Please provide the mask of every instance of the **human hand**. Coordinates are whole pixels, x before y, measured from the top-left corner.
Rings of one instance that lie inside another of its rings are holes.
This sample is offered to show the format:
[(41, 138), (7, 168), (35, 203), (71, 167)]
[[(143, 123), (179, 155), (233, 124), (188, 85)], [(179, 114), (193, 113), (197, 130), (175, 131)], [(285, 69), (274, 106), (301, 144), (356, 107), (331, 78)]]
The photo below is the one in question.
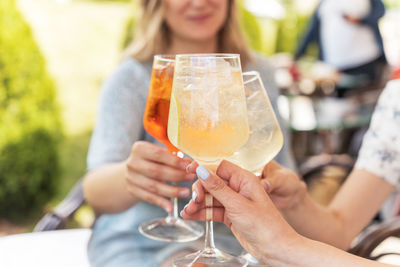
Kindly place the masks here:
[(354, 24), (360, 24), (361, 20), (359, 18), (350, 16), (345, 14), (343, 14), (343, 18), (347, 21)]
[(284, 211), (292, 208), (301, 201), (306, 194), (307, 190), (306, 185), (297, 175), (297, 174), (290, 170), (283, 167), (274, 161), (270, 161), (264, 168), (262, 174), (262, 178), (261, 182), (263, 187), (267, 188), (267, 191), (271, 199), (277, 208)]
[(125, 179), (128, 192), (132, 195), (140, 199), (154, 204), (163, 208), (169, 213), (173, 210), (171, 201), (165, 198), (186, 197), (190, 195), (190, 190), (187, 188), (174, 186), (166, 184), (167, 181), (171, 182), (192, 181), (196, 175), (185, 173), (186, 166), (190, 163), (190, 159), (180, 158), (172, 154), (165, 149), (149, 142), (139, 141), (133, 145), (130, 155), (126, 161), (126, 172)]
[(217, 175), (194, 163), (188, 166), (188, 172), (192, 173), (196, 172), (200, 179), (194, 184), (192, 200), (188, 204), (181, 213), (182, 218), (193, 220), (206, 220), (206, 208), (204, 192), (207, 191), (215, 198), (212, 209), (213, 213), (213, 220), (225, 223), (232, 231), (235, 236), (243, 247), (256, 258), (266, 263), (274, 257), (287, 242), (294, 242), (299, 239), (299, 235), (287, 224), (266, 193), (264, 188), (261, 184), (259, 178), (247, 171), (227, 161), (223, 161), (219, 166), (217, 170)]

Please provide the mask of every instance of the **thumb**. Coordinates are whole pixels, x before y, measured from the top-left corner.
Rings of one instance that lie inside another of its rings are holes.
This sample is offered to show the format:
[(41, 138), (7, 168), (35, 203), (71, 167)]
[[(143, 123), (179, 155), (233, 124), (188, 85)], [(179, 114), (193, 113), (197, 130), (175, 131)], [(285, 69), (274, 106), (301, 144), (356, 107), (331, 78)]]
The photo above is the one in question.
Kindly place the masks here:
[(261, 179), (261, 183), (268, 194), (269, 193), (273, 193), (278, 187), (279, 189), (279, 182), (281, 181), (277, 175), (276, 174), (272, 174), (272, 175), (267, 176)]
[(196, 169), (196, 173), (200, 179), (202, 184), (206, 190), (224, 206), (224, 207), (230, 209), (234, 202), (236, 207), (237, 203), (238, 204), (236, 200), (243, 201), (241, 200), (246, 200), (245, 198), (231, 189), (223, 180), (213, 173), (209, 172), (207, 169), (202, 166), (198, 166)]
[(281, 165), (274, 161), (272, 161), (265, 165), (265, 166), (262, 173), (262, 178), (268, 177), (270, 175), (276, 171), (283, 168)]

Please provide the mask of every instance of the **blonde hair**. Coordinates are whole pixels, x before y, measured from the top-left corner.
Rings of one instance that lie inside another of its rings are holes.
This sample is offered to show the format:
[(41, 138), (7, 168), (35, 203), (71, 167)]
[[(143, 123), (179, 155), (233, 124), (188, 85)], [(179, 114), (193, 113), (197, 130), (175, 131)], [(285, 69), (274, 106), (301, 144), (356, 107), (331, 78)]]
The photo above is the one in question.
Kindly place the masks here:
[[(170, 42), (170, 31), (164, 19), (164, 7), (163, 0), (140, 0), (140, 8), (133, 41), (128, 47), (125, 52), (125, 56), (130, 56), (142, 62), (152, 60), (155, 54), (165, 54)], [(227, 18), (224, 24), (218, 33), (218, 53), (235, 53), (240, 54), (243, 67), (251, 60), (249, 48), (240, 26), (239, 21), (239, 16), (236, 4), (236, 0), (229, 0), (229, 5)]]

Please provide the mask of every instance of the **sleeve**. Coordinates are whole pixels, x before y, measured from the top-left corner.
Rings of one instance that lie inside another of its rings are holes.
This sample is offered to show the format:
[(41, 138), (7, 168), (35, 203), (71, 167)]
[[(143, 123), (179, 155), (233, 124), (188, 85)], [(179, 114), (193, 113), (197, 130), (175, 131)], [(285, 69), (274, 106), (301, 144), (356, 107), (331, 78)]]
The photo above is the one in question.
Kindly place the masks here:
[(284, 122), (279, 113), (277, 103), (278, 98), (279, 94), (279, 90), (275, 82), (274, 74), (275, 70), (266, 59), (260, 58), (258, 59), (260, 66), (259, 70), (261, 78), (263, 82), (278, 121), (281, 127), (282, 132), (284, 139), (284, 144), (281, 150), (275, 158), (276, 161), (284, 166), (293, 170), (296, 170), (296, 166), (293, 155), (292, 156), (290, 134), (289, 136), (287, 126)]
[(368, 171), (382, 178), (396, 187), (400, 191), (400, 79), (396, 83), (390, 82), (381, 95), (373, 115), (370, 126), (364, 138), (355, 167), (356, 168)]
[(132, 59), (123, 62), (119, 67), (104, 83), (101, 90), (97, 117), (89, 148), (87, 159), (87, 166), (88, 170), (98, 167), (106, 163), (122, 161), (128, 157), (133, 143), (141, 138), (144, 132), (142, 124), (142, 120), (145, 104), (145, 94), (148, 86), (146, 76), (148, 76), (145, 69), (138, 63)]
[(371, 0), (370, 5), (371, 3), (371, 6), (369, 14), (361, 20), (361, 23), (368, 25), (373, 25), (377, 24), (378, 20), (385, 15), (385, 7), (382, 1), (380, 0)]
[(319, 38), (320, 24), (319, 17), (318, 13), (319, 7), (318, 7), (312, 16), (308, 31), (306, 33), (304, 37), (301, 41), (299, 46), (296, 52), (295, 53), (295, 59), (299, 59), (305, 53), (308, 46), (311, 42), (315, 42), (319, 43)]

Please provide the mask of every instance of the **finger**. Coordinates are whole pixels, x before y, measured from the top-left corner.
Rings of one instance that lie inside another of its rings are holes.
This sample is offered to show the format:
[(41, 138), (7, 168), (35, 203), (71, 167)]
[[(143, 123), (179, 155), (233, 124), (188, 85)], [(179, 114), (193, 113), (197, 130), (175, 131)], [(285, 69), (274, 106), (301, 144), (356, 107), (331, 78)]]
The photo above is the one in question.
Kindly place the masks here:
[(243, 169), (236, 165), (228, 161), (224, 160), (223, 160), (218, 167), (216, 173), (219, 177), (225, 180), (229, 180), (228, 181), (236, 174), (242, 171)]
[(266, 165), (265, 166), (263, 170), (262, 177), (262, 178), (266, 177), (271, 173), (272, 173), (277, 170), (282, 169), (283, 167), (275, 161), (271, 161)]
[[(238, 204), (240, 205), (240, 202), (249, 201), (239, 194), (233, 191), (221, 178), (209, 171), (202, 166), (196, 168), (196, 172), (201, 182), (205, 189), (223, 205), (227, 208), (233, 208), (233, 205)], [(232, 176), (224, 175), (229, 180)], [(222, 170), (222, 172), (229, 173), (229, 171)]]
[(265, 166), (262, 174), (262, 178), (261, 183), (266, 191), (268, 193), (272, 193), (275, 189), (279, 187), (279, 183), (281, 179), (279, 179), (280, 170), (281, 170), (285, 169), (279, 164), (275, 161), (271, 161)]
[(298, 176), (297, 174), (290, 170), (282, 167), (279, 168), (272, 172), (266, 177), (262, 181), (262, 183), (269, 183), (269, 193), (290, 192), (294, 190), (300, 186), (301, 180)]
[(168, 165), (177, 169), (185, 170), (187, 165), (187, 161), (167, 151), (166, 149), (154, 144), (144, 141), (135, 142), (132, 148), (132, 153), (138, 156), (146, 159), (152, 161), (163, 164)]
[[(205, 199), (205, 195), (206, 193), (204, 188), (200, 181), (195, 181), (197, 182), (192, 185), (192, 198), (191, 200), (198, 204), (200, 204), (204, 205)], [(222, 206), (222, 204), (216, 199), (214, 199), (213, 204), (216, 206)]]
[(158, 195), (156, 195), (145, 190), (139, 187), (133, 187), (128, 187), (128, 192), (134, 196), (147, 202), (151, 203), (164, 209), (167, 213), (171, 213), (173, 208), (172, 205), (171, 201), (168, 200)]
[(127, 166), (129, 170), (139, 173), (150, 178), (162, 181), (178, 182), (183, 181), (191, 181), (195, 179), (195, 174), (188, 174), (183, 170), (177, 169), (166, 165), (155, 163), (155, 162), (143, 159), (136, 159), (134, 160), (128, 161)]
[(195, 174), (196, 172), (196, 168), (200, 165), (195, 161), (191, 162), (186, 168), (186, 172), (188, 173), (191, 173)]
[(146, 191), (159, 196), (163, 196), (173, 198), (177, 197), (184, 198), (190, 196), (190, 189), (183, 187), (178, 187), (166, 184), (157, 180), (151, 179), (145, 176), (139, 174), (131, 175), (130, 176), (128, 172), (127, 182), (131, 185), (138, 187)]
[[(185, 205), (185, 211), (189, 214), (193, 214), (197, 212), (202, 209), (205, 209), (206, 207), (205, 202), (197, 203), (192, 200), (190, 200), (188, 204)], [(212, 207), (214, 208), (218, 208), (223, 207), (221, 203), (215, 199), (214, 199)]]
[(272, 193), (278, 189), (279, 187), (280, 189), (280, 185), (283, 179), (286, 179), (283, 177), (281, 177), (276, 173), (272, 174), (261, 180), (263, 187), (268, 189), (267, 193)]
[(260, 178), (248, 171), (243, 169), (236, 165), (228, 161), (222, 161), (217, 170), (217, 175), (229, 182), (228, 183), (230, 188), (244, 196), (249, 199), (256, 201), (264, 201), (266, 196), (265, 193), (265, 189), (261, 186), (260, 182)]
[(193, 161), (189, 158), (182, 158), (182, 159), (186, 165), (185, 170), (186, 172), (187, 170), (187, 166), (189, 166)]
[[(186, 209), (183, 209), (180, 214), (182, 217), (182, 218), (190, 220), (206, 221), (206, 209), (201, 209), (199, 210), (195, 213), (190, 214), (186, 212)], [(222, 207), (216, 207), (212, 209), (213, 218), (212, 216), (212, 219), (213, 221), (220, 222), (224, 223), (225, 215), (225, 209)]]
[(271, 184), (269, 180), (267, 179), (261, 179), (260, 181), (266, 193), (270, 193), (271, 191)]
[(205, 191), (203, 186), (199, 180), (197, 180), (192, 186), (192, 200), (196, 202), (196, 203), (200, 203), (204, 201), (205, 199)]

